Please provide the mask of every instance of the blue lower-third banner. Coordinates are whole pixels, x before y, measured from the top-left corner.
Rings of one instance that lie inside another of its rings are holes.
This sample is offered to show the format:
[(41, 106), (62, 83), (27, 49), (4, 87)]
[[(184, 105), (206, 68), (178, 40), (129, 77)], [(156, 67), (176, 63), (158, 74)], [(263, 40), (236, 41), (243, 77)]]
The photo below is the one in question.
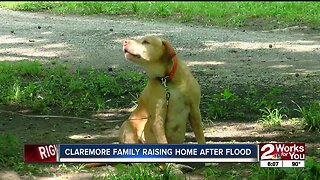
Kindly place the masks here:
[(61, 144), (57, 145), (58, 155), (58, 162), (104, 162), (108, 163), (117, 162), (258, 162), (258, 145), (254, 144), (129, 144), (131, 145), (125, 144)]

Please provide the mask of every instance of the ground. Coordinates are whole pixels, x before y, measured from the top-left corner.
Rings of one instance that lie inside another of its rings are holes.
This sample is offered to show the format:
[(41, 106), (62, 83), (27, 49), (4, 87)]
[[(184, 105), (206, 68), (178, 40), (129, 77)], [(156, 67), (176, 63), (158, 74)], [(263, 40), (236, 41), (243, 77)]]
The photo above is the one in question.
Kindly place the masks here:
[[(284, 29), (276, 29), (268, 31), (252, 30), (244, 28), (232, 29), (227, 29), (209, 26), (189, 25), (168, 22), (150, 21), (134, 18), (123, 17), (64, 15), (54, 15), (43, 12), (34, 13), (28, 12), (19, 12), (0, 9), (1, 22), (0, 31), (0, 60), (8, 60), (13, 61), (27, 59), (37, 59), (45, 63), (49, 62), (54, 59), (58, 62), (71, 64), (75, 67), (86, 67), (91, 66), (104, 69), (113, 68), (124, 69), (128, 71), (142, 71), (139, 67), (125, 60), (122, 50), (122, 42), (126, 39), (136, 38), (147, 35), (158, 35), (168, 40), (176, 49), (178, 58), (186, 62), (200, 83), (204, 95), (228, 87), (237, 87), (240, 92), (242, 88), (250, 86), (273, 87), (282, 87), (287, 96), (299, 98), (301, 96), (308, 100), (319, 99), (320, 89), (319, 75), (320, 71), (320, 34), (305, 27), (292, 27)], [(75, 119), (63, 117), (45, 117), (23, 116), (15, 109), (9, 109), (3, 106), (0, 115), (2, 123), (0, 130), (18, 136), (23, 143), (116, 143), (119, 125), (130, 113), (128, 109), (116, 110), (109, 110), (93, 115), (87, 119)], [(311, 133), (307, 133), (299, 129), (297, 125), (293, 125), (288, 122), (281, 128), (265, 130), (255, 122), (242, 122), (238, 120), (229, 120), (224, 122), (216, 122), (206, 125), (205, 134), (209, 143), (230, 142), (230, 141), (241, 142), (279, 141), (306, 142), (308, 153), (313, 154), (320, 144), (319, 137)], [(187, 133), (187, 142), (194, 142), (193, 133)], [(91, 177), (83, 175), (84, 179)]]

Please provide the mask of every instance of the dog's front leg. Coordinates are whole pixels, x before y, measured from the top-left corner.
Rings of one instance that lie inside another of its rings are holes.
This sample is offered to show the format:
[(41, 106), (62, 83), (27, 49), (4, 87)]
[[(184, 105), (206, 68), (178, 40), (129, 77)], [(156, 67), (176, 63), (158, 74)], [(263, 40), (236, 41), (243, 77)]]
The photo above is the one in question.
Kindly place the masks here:
[(166, 144), (168, 143), (165, 132), (165, 122), (167, 114), (167, 102), (165, 98), (161, 98), (156, 102), (156, 106), (154, 109), (154, 113), (152, 113), (150, 118), (153, 119), (150, 121), (154, 123), (152, 124), (151, 125), (152, 130), (154, 133), (155, 137), (158, 144)]
[(200, 110), (198, 105), (193, 104), (191, 108), (190, 120), (191, 126), (195, 134), (196, 139), (199, 145), (200, 144), (206, 144), (206, 143), (203, 130), (203, 126), (202, 126)]

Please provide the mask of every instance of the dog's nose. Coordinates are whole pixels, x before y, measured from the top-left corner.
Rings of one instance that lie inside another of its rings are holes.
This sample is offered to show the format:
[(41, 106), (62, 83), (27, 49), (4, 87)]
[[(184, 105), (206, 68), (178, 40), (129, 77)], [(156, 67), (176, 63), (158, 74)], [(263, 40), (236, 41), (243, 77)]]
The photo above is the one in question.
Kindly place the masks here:
[(124, 40), (123, 45), (123, 46), (127, 46), (130, 42), (129, 40)]

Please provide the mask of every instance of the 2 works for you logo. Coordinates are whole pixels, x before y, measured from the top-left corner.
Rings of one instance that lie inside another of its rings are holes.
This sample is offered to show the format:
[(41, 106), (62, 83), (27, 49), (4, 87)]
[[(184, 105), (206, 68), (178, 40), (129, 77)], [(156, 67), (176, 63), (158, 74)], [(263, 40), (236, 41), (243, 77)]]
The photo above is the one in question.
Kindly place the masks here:
[(305, 143), (262, 143), (259, 145), (260, 153), (260, 160), (304, 160), (305, 158)]

